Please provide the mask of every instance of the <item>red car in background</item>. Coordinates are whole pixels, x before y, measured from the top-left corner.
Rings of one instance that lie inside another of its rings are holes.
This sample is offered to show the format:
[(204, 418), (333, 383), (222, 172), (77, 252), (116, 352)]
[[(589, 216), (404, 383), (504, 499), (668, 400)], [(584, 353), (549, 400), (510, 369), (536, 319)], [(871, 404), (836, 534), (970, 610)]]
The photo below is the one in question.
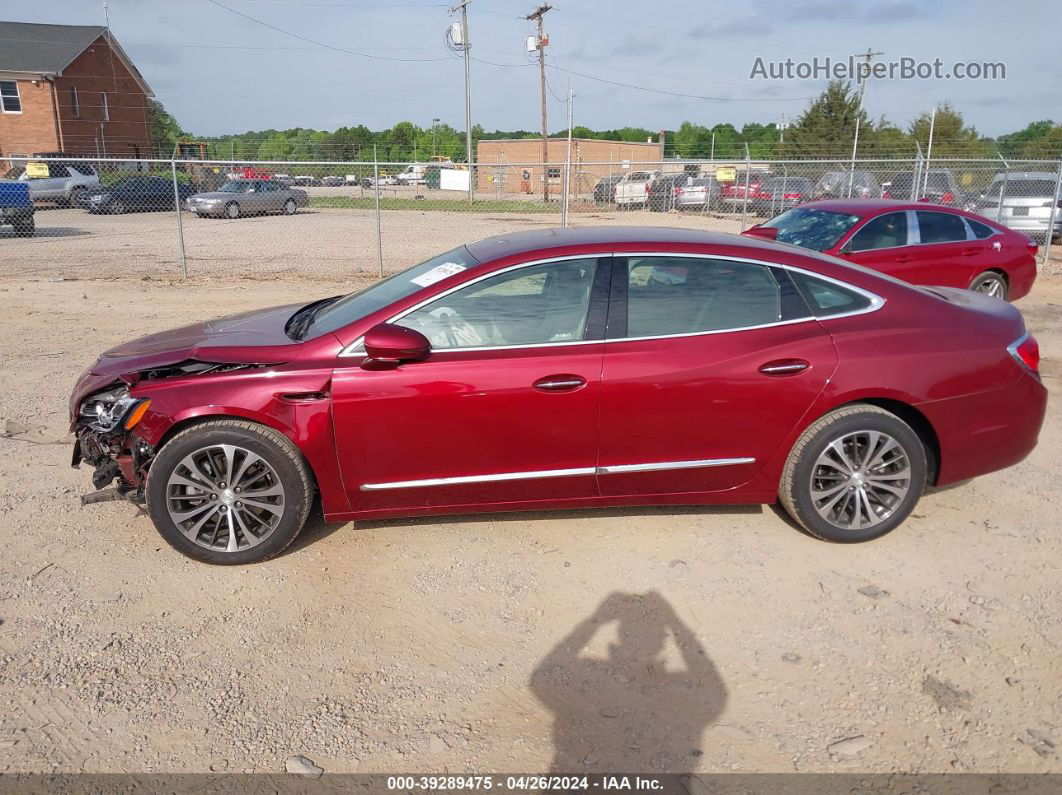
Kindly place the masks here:
[(1028, 294), (1036, 277), (1036, 244), (1025, 235), (970, 212), (918, 202), (867, 199), (853, 200), (836, 199), (812, 202), (791, 209), (745, 231), (745, 235), (776, 240), (829, 254), (914, 284), (962, 287), (1007, 300), (1016, 300)]
[(891, 531), (909, 515), (928, 484), (944, 485), (1012, 465), (1034, 449), (1046, 407), (1036, 344), (1012, 305), (964, 290), (915, 287), (810, 251), (746, 237), (664, 228), (592, 227), (514, 233), (459, 247), (357, 293), (202, 322), (128, 342), (102, 354), (78, 380), (69, 403), (76, 440), (73, 462), (90, 464), (97, 490), (117, 481), (117, 495), (145, 505), (160, 534), (179, 551), (198, 560), (226, 564), (254, 562), (279, 553), (299, 534), (316, 494), (329, 521), (457, 513), (644, 505), (780, 502), (803, 527), (820, 538), (841, 542), (867, 541)]

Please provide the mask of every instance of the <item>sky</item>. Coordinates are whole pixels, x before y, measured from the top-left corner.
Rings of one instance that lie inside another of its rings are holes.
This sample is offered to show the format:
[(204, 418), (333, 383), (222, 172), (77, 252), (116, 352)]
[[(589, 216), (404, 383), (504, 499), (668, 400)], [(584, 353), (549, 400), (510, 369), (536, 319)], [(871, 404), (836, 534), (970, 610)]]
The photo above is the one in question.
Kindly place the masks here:
[[(575, 124), (602, 130), (627, 126), (674, 130), (686, 119), (703, 125), (777, 122), (796, 118), (825, 85), (825, 79), (750, 79), (757, 56), (769, 61), (842, 60), (871, 48), (879, 61), (942, 59), (946, 71), (955, 61), (1004, 62), (1006, 80), (870, 80), (864, 93), (867, 112), (903, 127), (938, 102), (950, 101), (981, 134), (996, 136), (1045, 118), (1062, 121), (1058, 50), (1062, 3), (1051, 1), (923, 0), (746, 0), (742, 2), (560, 0), (546, 15), (550, 131), (566, 128), (564, 99), (571, 84)], [(297, 127), (326, 129), (363, 124), (375, 131), (405, 120), (426, 128), (436, 118), (464, 130), (463, 61), (446, 48), (444, 33), (453, 20), (445, 3), (418, 0), (108, 0), (112, 31), (163, 103), (185, 128), (200, 136)], [(470, 0), (472, 119), (488, 129), (540, 129), (539, 74), (525, 50), (532, 0)], [(0, 20), (65, 24), (104, 24), (103, 0), (50, 0), (44, 3), (0, 0)], [(588, 76), (639, 87), (614, 86)]]

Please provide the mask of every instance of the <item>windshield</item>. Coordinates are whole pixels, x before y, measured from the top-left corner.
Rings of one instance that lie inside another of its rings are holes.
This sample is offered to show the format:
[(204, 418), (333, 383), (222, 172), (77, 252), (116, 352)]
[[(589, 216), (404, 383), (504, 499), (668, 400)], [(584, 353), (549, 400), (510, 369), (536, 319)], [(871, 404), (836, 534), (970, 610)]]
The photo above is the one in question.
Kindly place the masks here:
[(314, 319), (305, 338), (312, 338), (348, 325), (380, 309), (409, 296), (420, 290), (479, 263), (463, 246), (438, 256), (358, 292), (350, 294), (327, 306)]
[(238, 193), (245, 192), (253, 187), (253, 182), (249, 180), (236, 180), (228, 182), (219, 189), (219, 192), (234, 193)]
[(779, 229), (776, 241), (788, 243), (821, 252), (833, 247), (851, 226), (859, 220), (859, 216), (855, 215), (812, 208), (795, 208), (785, 212), (766, 222), (761, 226)]

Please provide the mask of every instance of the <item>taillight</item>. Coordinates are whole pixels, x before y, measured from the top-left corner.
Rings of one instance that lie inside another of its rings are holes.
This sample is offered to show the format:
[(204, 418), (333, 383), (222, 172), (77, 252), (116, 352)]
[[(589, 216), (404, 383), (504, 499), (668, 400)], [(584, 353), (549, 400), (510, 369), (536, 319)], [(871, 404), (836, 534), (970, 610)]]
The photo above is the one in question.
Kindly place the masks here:
[(887, 199), (891, 199), (892, 197), (889, 191), (883, 191), (882, 196), (882, 198)]
[(1027, 250), (1029, 254), (1035, 258), (1038, 252), (1038, 244), (1031, 239), (1027, 239)]
[(942, 203), (950, 204), (954, 202), (954, 196), (953, 192), (949, 191), (943, 194), (942, 199)]
[(1009, 345), (1007, 349), (1011, 356), (1021, 365), (1032, 373), (1038, 375), (1038, 369), (1040, 357), (1039, 347), (1036, 339), (1031, 335), (1026, 333), (1013, 343)]

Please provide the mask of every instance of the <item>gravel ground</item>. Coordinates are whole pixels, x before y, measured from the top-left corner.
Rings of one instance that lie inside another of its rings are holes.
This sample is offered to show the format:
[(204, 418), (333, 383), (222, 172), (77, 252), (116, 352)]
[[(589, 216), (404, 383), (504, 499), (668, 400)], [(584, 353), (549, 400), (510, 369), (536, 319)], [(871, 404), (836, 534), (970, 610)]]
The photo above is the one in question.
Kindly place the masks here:
[[(905, 526), (878, 542), (855, 546), (824, 545), (795, 531), (770, 507), (633, 509), (325, 525), (317, 516), (289, 552), (268, 563), (237, 569), (210, 568), (182, 558), (127, 504), (79, 507), (77, 496), (91, 489), (87, 472), (71, 470), (64, 401), (77, 374), (101, 350), (136, 335), (219, 314), (335, 293), (337, 282), (292, 278), (276, 258), (229, 278), (205, 278), (205, 243), (196, 243), (195, 278), (184, 284), (168, 280), (174, 262), (151, 257), (141, 231), (163, 217), (126, 216), (129, 234), (76, 236), (69, 252), (59, 236), (1, 243), (11, 255), (1, 280), (0, 511), (0, 702), (0, 771), (284, 771), (289, 758), (302, 754), (329, 772), (606, 770), (679, 771), (973, 771), (1062, 772), (1060, 515), (1059, 349), (1062, 345), (1062, 277), (1045, 276), (1019, 305), (1043, 347), (1045, 382), (1054, 390), (1039, 448), (1020, 466), (928, 495)], [(229, 222), (189, 221), (218, 240), (240, 233), (274, 257), (271, 236), (302, 224), (344, 224), (356, 242), (355, 212)], [(412, 236), (392, 235), (411, 260), (512, 222), (463, 216), (452, 230), (445, 214), (427, 214)], [(66, 210), (40, 214), (42, 226), (69, 227)], [(341, 265), (339, 257), (313, 261), (314, 274)], [(22, 256), (36, 242), (53, 260)]]
[[(379, 273), (375, 212), (368, 210), (310, 208), (291, 216), (276, 215), (248, 217), (234, 220), (201, 218), (187, 212), (181, 214), (189, 276), (257, 280), (265, 278), (340, 280)], [(176, 222), (173, 212), (95, 215), (76, 209), (50, 209), (37, 212), (37, 236), (29, 239), (15, 238), (9, 227), (0, 227), (0, 243), (5, 253), (5, 270), (8, 276), (47, 277), (67, 276), (85, 279), (140, 278), (171, 279), (181, 275)], [(462, 202), (454, 201), (455, 211), (386, 211), (382, 213), (383, 268), (391, 273), (465, 242), (516, 230), (560, 226), (560, 214), (470, 213), (461, 210)], [(703, 216), (695, 213), (611, 212), (572, 213), (574, 225), (627, 224), (669, 225), (737, 232), (741, 227), (741, 216)]]

